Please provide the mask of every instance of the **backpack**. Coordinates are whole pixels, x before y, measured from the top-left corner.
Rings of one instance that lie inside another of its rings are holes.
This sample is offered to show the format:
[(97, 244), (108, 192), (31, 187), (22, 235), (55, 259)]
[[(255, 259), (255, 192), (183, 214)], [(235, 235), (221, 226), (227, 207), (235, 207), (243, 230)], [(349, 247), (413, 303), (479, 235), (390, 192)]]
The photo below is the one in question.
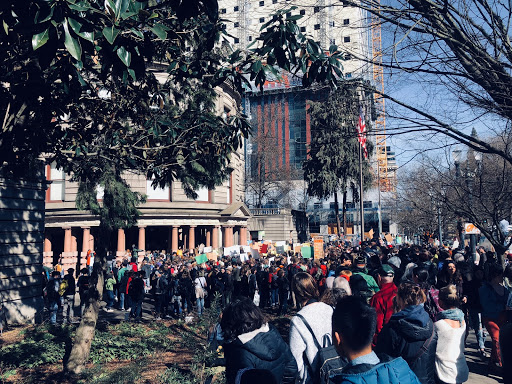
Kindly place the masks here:
[(432, 287), (424, 293), (426, 293), (426, 301), (424, 305), (425, 310), (429, 315), (431, 319), (435, 322), (437, 313), (441, 312), (442, 310), (438, 304), (438, 300), (439, 290), (433, 287)]
[(327, 384), (331, 383), (331, 378), (341, 373), (344, 367), (348, 364), (347, 360), (339, 356), (332, 342), (329, 334), (325, 334), (323, 337), (323, 347), (319, 344), (314, 333), (309, 324), (303, 316), (299, 314), (295, 315), (300, 318), (303, 323), (311, 334), (318, 352), (317, 353), (317, 359), (319, 368), (319, 372), (313, 373), (308, 359), (304, 355), (304, 359), (308, 368), (309, 373), (315, 384)]
[(64, 279), (60, 282), (58, 292), (59, 296), (64, 296), (64, 295), (67, 290), (69, 286), (68, 280), (66, 279)]
[(59, 297), (59, 292), (58, 294), (59, 288), (59, 283), (57, 280), (53, 279), (47, 283), (46, 290), (47, 298), (50, 300), (57, 300)]

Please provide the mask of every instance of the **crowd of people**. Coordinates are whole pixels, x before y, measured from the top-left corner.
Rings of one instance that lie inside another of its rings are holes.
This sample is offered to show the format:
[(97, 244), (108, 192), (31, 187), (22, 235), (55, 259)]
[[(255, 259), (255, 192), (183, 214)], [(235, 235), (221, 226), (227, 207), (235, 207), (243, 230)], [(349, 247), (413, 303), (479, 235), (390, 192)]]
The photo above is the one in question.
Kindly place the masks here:
[[(471, 327), (475, 334), (481, 359), (486, 360), (493, 372), (501, 373), (506, 347), (503, 340), (510, 332), (499, 332), (507, 326), (512, 286), (512, 264), (503, 266), (492, 252), (479, 249), (476, 259), (468, 252), (405, 245), (399, 248), (380, 245), (376, 242), (364, 242), (358, 248), (343, 243), (329, 244), (322, 260), (306, 259), (291, 253), (241, 261), (239, 257), (226, 257), (199, 265), (174, 253), (147, 252), (140, 265), (135, 257), (111, 263), (105, 282), (105, 311), (129, 311), (131, 319), (140, 320), (144, 299), (152, 298), (154, 302), (153, 319), (192, 316), (200, 317), (215, 298), (219, 299), (223, 310), (219, 323), (215, 328), (215, 343), (224, 346), (227, 383), (268, 381), (277, 383), (370, 382), (378, 375), (389, 375), (383, 382), (396, 383), (461, 383), (467, 381), (469, 372), (464, 355), (465, 343)], [(53, 323), (59, 306), (63, 309), (63, 322), (72, 322), (74, 293), (78, 289), (82, 312), (85, 305), (89, 280), (89, 268), (83, 268), (76, 283), (71, 268), (65, 276), (55, 270), (45, 289)], [(265, 317), (265, 313), (288, 314), (290, 307), (298, 312), (291, 318), (288, 344)], [(489, 356), (485, 347), (486, 329), (492, 345)]]

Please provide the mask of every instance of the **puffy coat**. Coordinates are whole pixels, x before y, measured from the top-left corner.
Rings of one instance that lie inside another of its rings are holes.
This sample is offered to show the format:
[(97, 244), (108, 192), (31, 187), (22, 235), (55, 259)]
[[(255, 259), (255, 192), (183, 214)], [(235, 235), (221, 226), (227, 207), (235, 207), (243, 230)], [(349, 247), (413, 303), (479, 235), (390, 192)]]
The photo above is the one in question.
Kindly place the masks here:
[(266, 324), (254, 331), (240, 335), (233, 341), (224, 345), (226, 368), (226, 384), (235, 384), (236, 375), (239, 370), (245, 368), (255, 368), (268, 370), (272, 372), (278, 383), (294, 383), (298, 372), (296, 362), (288, 346), (274, 326)]
[(407, 362), (422, 384), (435, 384), (435, 358), (437, 342), (437, 336), (434, 331), (434, 326), (432, 321), (421, 304), (416, 306), (409, 306), (399, 312), (392, 315), (389, 321), (383, 328), (378, 336), (375, 353), (383, 353), (393, 357), (401, 357)]
[(400, 357), (392, 359), (388, 356), (384, 355), (379, 355), (381, 362), (375, 365), (365, 364), (361, 364), (353, 366), (348, 365), (343, 371), (343, 373), (330, 379), (332, 382), (338, 384), (378, 384), (382, 383), (391, 384), (419, 384), (418, 378), (411, 370), (406, 362)]

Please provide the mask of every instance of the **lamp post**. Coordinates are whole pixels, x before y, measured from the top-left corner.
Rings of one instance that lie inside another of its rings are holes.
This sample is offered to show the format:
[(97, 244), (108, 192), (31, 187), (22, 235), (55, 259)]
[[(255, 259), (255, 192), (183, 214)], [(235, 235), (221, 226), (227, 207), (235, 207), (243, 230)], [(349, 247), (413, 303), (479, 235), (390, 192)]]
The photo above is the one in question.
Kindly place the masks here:
[[(461, 173), (460, 165), (462, 157), (462, 151), (457, 149), (457, 150), (452, 151), (452, 154), (456, 169), (456, 178), (462, 176), (466, 185), (468, 192), (469, 207), (472, 208), (473, 206), (473, 192), (474, 182), (476, 177), (480, 172), (482, 158), (482, 154), (479, 152), (474, 152), (474, 158), (477, 166), (476, 170), (472, 171), (468, 170), (468, 162), (466, 161), (465, 171)], [(476, 260), (476, 234), (470, 234), (470, 254), (473, 261)], [(461, 244), (459, 245), (459, 249), (464, 249), (463, 242), (463, 236), (462, 232), (463, 228), (462, 223), (460, 217), (458, 222), (459, 231), (459, 235), (461, 240)]]
[[(481, 167), (482, 159), (482, 153), (478, 152), (474, 152), (474, 158), (476, 163), (477, 169), (476, 167), (476, 172), (471, 173), (471, 175), (468, 174), (468, 179), (471, 180), (471, 188), (469, 188), (469, 183), (468, 186), (470, 197), (470, 201), (471, 207), (473, 204), (473, 191), (474, 181), (475, 177), (479, 176)], [(472, 261), (473, 263), (477, 259), (476, 250), (476, 234), (470, 234), (470, 249)]]
[[(456, 176), (457, 180), (459, 178), (461, 174), (460, 169), (460, 163), (462, 156), (462, 152), (460, 149), (456, 149), (452, 151), (452, 155), (454, 162), (456, 170)], [(461, 217), (459, 216), (458, 220), (457, 227), (459, 234), (459, 245), (458, 249), (460, 250), (464, 248), (463, 228), (462, 223)]]

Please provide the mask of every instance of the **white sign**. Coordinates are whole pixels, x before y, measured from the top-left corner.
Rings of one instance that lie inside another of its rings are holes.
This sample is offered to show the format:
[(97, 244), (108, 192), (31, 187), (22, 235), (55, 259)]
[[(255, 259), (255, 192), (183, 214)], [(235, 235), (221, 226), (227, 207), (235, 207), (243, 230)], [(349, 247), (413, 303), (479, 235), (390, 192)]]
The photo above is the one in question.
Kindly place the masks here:
[(474, 224), (470, 223), (465, 223), (464, 227), (465, 231), (466, 234), (470, 235), (474, 234), (477, 235), (481, 233), (480, 231)]

